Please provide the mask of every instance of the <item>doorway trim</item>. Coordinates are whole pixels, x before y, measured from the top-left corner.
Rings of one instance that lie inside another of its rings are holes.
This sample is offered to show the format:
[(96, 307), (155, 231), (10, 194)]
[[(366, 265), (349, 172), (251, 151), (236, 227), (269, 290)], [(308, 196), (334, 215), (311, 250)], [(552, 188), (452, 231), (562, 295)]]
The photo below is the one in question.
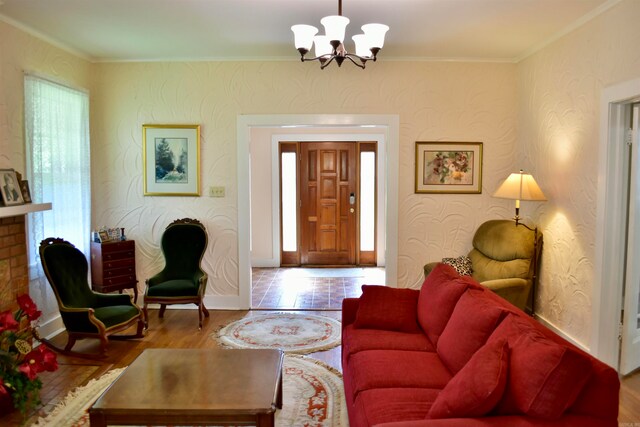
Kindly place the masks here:
[(627, 126), (625, 118), (625, 110), (632, 101), (640, 97), (640, 78), (607, 87), (602, 90), (600, 109), (600, 135), (598, 177), (598, 195), (596, 224), (595, 269), (595, 280), (593, 288), (592, 309), (592, 331), (590, 351), (595, 356), (617, 370), (620, 345), (617, 332), (622, 304), (622, 296), (624, 279), (625, 231), (623, 218), (625, 218), (624, 179), (619, 171), (624, 170), (623, 166), (625, 146), (625, 130)]
[(385, 138), (386, 170), (386, 228), (384, 248), (385, 252), (385, 267), (386, 283), (396, 287), (397, 276), (398, 232), (398, 190), (399, 140), (399, 115), (325, 114), (316, 115), (238, 115), (237, 120), (237, 174), (238, 190), (237, 194), (238, 264), (239, 308), (249, 309), (251, 305), (250, 208), (250, 180), (249, 145), (252, 127), (289, 127), (293, 126), (322, 128), (327, 127), (378, 127)]
[(279, 165), (278, 146), (279, 142), (320, 142), (329, 140), (339, 142), (375, 141), (377, 143), (378, 151), (376, 170), (378, 182), (383, 185), (378, 185), (376, 191), (377, 200), (376, 215), (377, 220), (376, 235), (376, 246), (377, 250), (376, 261), (377, 266), (385, 266), (385, 250), (386, 222), (385, 203), (379, 203), (385, 200), (386, 185), (387, 185), (385, 169), (386, 163), (386, 152), (385, 135), (379, 133), (363, 134), (349, 133), (341, 134), (335, 133), (315, 134), (276, 134), (272, 135), (272, 219), (273, 235), (271, 267), (280, 267), (280, 260), (280, 198)]

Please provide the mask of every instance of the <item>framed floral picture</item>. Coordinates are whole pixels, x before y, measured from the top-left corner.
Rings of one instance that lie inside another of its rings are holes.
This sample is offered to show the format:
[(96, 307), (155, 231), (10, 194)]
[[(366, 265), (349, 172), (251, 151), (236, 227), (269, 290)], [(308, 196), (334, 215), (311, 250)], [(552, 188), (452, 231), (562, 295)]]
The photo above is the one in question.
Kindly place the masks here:
[(415, 193), (482, 193), (482, 150), (483, 146), (481, 142), (423, 142), (417, 141), (415, 148)]
[(144, 196), (200, 196), (200, 125), (143, 125), (143, 152)]

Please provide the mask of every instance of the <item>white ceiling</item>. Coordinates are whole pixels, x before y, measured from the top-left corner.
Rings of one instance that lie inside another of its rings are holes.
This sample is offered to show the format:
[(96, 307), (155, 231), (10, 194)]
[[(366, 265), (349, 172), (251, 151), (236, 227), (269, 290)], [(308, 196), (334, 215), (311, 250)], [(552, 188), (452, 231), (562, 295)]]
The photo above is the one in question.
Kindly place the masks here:
[[(172, 60), (253, 60), (296, 59), (298, 54), (293, 45), (292, 24), (305, 23), (321, 28), (320, 19), (325, 16), (337, 14), (338, 0), (0, 0), (0, 19), (93, 61)], [(343, 15), (352, 20), (347, 29), (347, 39), (360, 32), (359, 27), (368, 22), (380, 22), (390, 26), (384, 48), (379, 55), (379, 59), (430, 59), (516, 61), (614, 5), (617, 0), (343, 0)], [(351, 43), (347, 43), (347, 50), (352, 49)]]

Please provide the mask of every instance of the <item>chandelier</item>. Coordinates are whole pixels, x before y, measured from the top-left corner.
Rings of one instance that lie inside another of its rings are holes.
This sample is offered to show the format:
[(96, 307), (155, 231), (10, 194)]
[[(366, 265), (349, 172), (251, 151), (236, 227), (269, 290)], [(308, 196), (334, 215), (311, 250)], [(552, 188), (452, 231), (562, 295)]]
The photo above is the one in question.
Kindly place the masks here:
[[(342, 0), (338, 0), (338, 15), (324, 17), (321, 22), (325, 30), (325, 35), (316, 35), (319, 31), (315, 26), (301, 24), (292, 26), (291, 29), (294, 33), (295, 47), (300, 53), (302, 62), (318, 60), (321, 64), (321, 69), (325, 68), (334, 60), (340, 67), (344, 60), (348, 59), (357, 66), (363, 69), (368, 60), (376, 61), (377, 56), (384, 43), (385, 34), (390, 29), (387, 25), (375, 23), (368, 24), (361, 26), (363, 33), (352, 37), (355, 44), (355, 54), (347, 52), (343, 44), (344, 40), (346, 27), (350, 21), (347, 17), (342, 16)], [(304, 58), (311, 49), (312, 45), (315, 45), (315, 58)]]

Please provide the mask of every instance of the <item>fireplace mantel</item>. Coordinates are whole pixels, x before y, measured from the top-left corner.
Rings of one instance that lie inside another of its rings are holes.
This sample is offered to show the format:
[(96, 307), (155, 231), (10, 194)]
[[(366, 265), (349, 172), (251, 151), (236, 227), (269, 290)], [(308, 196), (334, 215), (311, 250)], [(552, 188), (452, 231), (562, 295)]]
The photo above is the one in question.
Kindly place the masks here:
[(10, 217), (19, 215), (23, 215), (32, 212), (43, 211), (52, 209), (52, 203), (28, 203), (30, 204), (16, 205), (14, 206), (0, 207), (0, 218)]

